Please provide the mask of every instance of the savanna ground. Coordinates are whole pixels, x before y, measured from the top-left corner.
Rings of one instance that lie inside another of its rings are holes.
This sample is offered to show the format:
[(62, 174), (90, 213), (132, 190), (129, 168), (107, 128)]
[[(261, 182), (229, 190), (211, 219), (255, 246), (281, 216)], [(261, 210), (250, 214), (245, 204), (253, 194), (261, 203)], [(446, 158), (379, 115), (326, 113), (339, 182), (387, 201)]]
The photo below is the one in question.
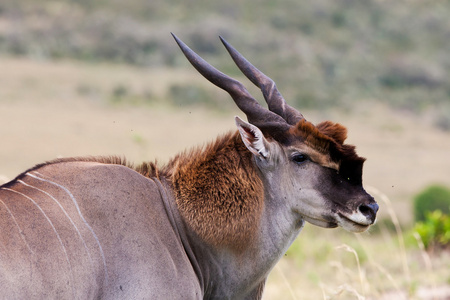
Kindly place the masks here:
[[(381, 105), (361, 106), (351, 112), (340, 112), (301, 111), (309, 120), (317, 122), (328, 118), (345, 124), (349, 130), (349, 142), (357, 145), (358, 153), (368, 158), (364, 172), (365, 187), (375, 196), (380, 205), (379, 226), (364, 234), (349, 234), (340, 229), (327, 230), (307, 225), (287, 254), (275, 268), (269, 278), (264, 299), (365, 299), (447, 299), (450, 295), (450, 253), (428, 253), (421, 250), (417, 243), (409, 234), (412, 222), (411, 197), (425, 186), (435, 182), (450, 185), (450, 135), (433, 127), (425, 118), (405, 113), (396, 113)], [(0, 117), (1, 125), (0, 170), (1, 180), (6, 181), (35, 164), (61, 156), (106, 155), (122, 155), (135, 162), (158, 159), (162, 163), (176, 153), (194, 145), (202, 145), (228, 130), (234, 130), (233, 115), (241, 113), (231, 105), (225, 112), (194, 106), (178, 107), (166, 98), (173, 83), (190, 83), (210, 87), (193, 69), (185, 71), (153, 68), (145, 69), (121, 65), (101, 64), (88, 64), (71, 61), (50, 62), (8, 57), (1, 57), (0, 62)], [(217, 89), (218, 98), (227, 103), (233, 101)], [(144, 95), (152, 93), (152, 102), (133, 95)], [(397, 219), (403, 229), (400, 233), (394, 229)]]

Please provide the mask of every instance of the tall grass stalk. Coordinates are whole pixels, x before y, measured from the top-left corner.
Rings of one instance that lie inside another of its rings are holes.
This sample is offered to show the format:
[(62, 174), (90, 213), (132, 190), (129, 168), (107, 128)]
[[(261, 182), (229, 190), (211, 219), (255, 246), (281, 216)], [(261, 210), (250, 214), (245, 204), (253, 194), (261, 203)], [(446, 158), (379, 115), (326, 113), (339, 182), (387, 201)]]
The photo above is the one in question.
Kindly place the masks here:
[(402, 230), (400, 226), (399, 222), (390, 200), (386, 195), (377, 189), (371, 186), (367, 186), (366, 188), (369, 193), (373, 194), (378, 196), (381, 201), (385, 204), (389, 215), (394, 225), (399, 243), (400, 251), (401, 251), (401, 255), (403, 270), (404, 275), (409, 285), (411, 282), (411, 277), (407, 259), (405, 243)]
[(361, 291), (365, 296), (364, 278), (361, 268), (359, 257), (356, 251), (351, 247), (345, 244), (341, 244), (343, 245), (336, 247), (336, 249), (344, 249), (344, 250), (353, 254), (355, 258), (357, 264), (358, 270), (359, 279), (361, 287)]
[(421, 254), (425, 264), (425, 266), (430, 273), (431, 273), (432, 269), (432, 266), (431, 259), (427, 252), (426, 252), (424, 244), (420, 236), (417, 232), (414, 232), (413, 235), (415, 238), (418, 244), (420, 251), (421, 249)]
[[(432, 268), (433, 270), (431, 259), (426, 250), (425, 251), (425, 246), (422, 239), (418, 233), (414, 231), (413, 235), (417, 242), (420, 250), (421, 255), (424, 261), (425, 267), (426, 268), (428, 273), (431, 274), (432, 274)], [(437, 284), (434, 282), (432, 285), (432, 288), (435, 292), (437, 289)]]
[(360, 234), (355, 234), (355, 236), (359, 243), (362, 247), (364, 251), (367, 256), (368, 262), (377, 270), (389, 280), (396, 291), (400, 294), (403, 292), (397, 282), (392, 275), (388, 270), (378, 263), (376, 261), (369, 250), (368, 249), (364, 240)]
[(289, 291), (290, 295), (291, 295), (292, 299), (297, 300), (299, 300), (298, 299), (295, 294), (288, 280), (284, 274), (282, 269), (281, 268), (279, 264), (276, 264), (275, 268), (276, 268), (282, 278), (282, 279), (286, 286)]
[[(328, 292), (334, 296), (340, 296), (342, 293), (347, 292), (354, 295), (358, 300), (364, 300), (367, 298), (360, 294), (359, 294), (357, 290), (350, 285), (348, 284), (343, 284), (339, 286), (338, 285), (337, 289), (330, 292)], [(330, 289), (323, 283), (320, 284), (324, 296), (325, 297), (323, 298), (327, 300), (332, 298), (326, 296), (325, 290)]]
[[(347, 283), (339, 285), (335, 290), (331, 290), (328, 284), (320, 283), (320, 287), (323, 293), (324, 299), (329, 299), (331, 298), (326, 296), (327, 292), (333, 296), (339, 296), (345, 292), (349, 293), (355, 296), (358, 300), (362, 300), (366, 299), (365, 294), (366, 294), (365, 283), (366, 279), (362, 270), (359, 257), (356, 250), (346, 244), (342, 244), (334, 249), (340, 250), (342, 249), (353, 254), (354, 255), (358, 270), (359, 281), (361, 288), (361, 292), (358, 292), (356, 288)], [(334, 267), (344, 274), (351, 278), (354, 273), (352, 270), (346, 267), (339, 261), (330, 261), (330, 266)]]

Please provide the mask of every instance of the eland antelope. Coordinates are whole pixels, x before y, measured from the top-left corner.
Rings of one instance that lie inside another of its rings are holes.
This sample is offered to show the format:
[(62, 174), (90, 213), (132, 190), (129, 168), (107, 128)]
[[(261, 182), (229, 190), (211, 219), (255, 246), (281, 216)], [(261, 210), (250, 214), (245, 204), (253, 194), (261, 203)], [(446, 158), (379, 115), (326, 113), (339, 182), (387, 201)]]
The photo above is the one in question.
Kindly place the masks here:
[(375, 222), (378, 205), (362, 186), (362, 171), (364, 159), (357, 155), (354, 146), (345, 144), (346, 128), (339, 124), (326, 121), (315, 126), (285, 102), (272, 80), (260, 72), (223, 39), (223, 43), (240, 70), (262, 90), (268, 109), (260, 105), (239, 82), (216, 70), (174, 36), (176, 41), (191, 64), (209, 81), (228, 92), (249, 122), (236, 117), (237, 130), (220, 137), (209, 145), (178, 154), (163, 167), (151, 162), (135, 166), (118, 157), (74, 158), (58, 159), (35, 166), (0, 187), (0, 299), (260, 299), (268, 274), (300, 232), (305, 222), (327, 228), (341, 227), (352, 232), (362, 232)]

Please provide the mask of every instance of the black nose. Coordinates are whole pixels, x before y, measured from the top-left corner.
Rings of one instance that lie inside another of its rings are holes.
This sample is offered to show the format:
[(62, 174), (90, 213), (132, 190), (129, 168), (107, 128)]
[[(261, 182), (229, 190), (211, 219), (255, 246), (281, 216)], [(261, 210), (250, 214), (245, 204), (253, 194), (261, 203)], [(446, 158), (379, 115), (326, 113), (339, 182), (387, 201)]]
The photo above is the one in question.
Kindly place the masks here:
[(374, 202), (374, 203), (367, 204), (363, 204), (358, 207), (358, 208), (361, 213), (372, 221), (372, 224), (375, 220), (376, 216), (376, 214), (379, 208), (378, 204)]

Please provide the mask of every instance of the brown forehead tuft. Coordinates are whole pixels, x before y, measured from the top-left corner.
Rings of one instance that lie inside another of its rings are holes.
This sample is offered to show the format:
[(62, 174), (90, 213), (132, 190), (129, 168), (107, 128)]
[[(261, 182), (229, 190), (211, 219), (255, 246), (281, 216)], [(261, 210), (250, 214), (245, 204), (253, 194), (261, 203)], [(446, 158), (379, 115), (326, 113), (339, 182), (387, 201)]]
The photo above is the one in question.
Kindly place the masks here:
[[(328, 121), (320, 123), (316, 126), (306, 120), (302, 120), (290, 129), (289, 133), (294, 140), (299, 140), (317, 151), (330, 157), (330, 160), (340, 164), (339, 173), (346, 178), (356, 183), (361, 183), (362, 171), (362, 166), (365, 159), (357, 155), (354, 146), (345, 144), (344, 143), (347, 136), (347, 129), (342, 125)], [(294, 143), (293, 139), (290, 143)]]
[(324, 154), (329, 153), (330, 146), (334, 141), (331, 136), (327, 135), (319, 129), (321, 127), (317, 127), (304, 119), (300, 120), (295, 126), (291, 127), (289, 134), (294, 137), (295, 140), (300, 139), (304, 143), (314, 149)]
[(329, 121), (324, 121), (315, 126), (319, 131), (320, 132), (325, 135), (332, 138), (337, 143), (342, 145), (346, 139), (347, 137), (347, 128), (340, 124)]

